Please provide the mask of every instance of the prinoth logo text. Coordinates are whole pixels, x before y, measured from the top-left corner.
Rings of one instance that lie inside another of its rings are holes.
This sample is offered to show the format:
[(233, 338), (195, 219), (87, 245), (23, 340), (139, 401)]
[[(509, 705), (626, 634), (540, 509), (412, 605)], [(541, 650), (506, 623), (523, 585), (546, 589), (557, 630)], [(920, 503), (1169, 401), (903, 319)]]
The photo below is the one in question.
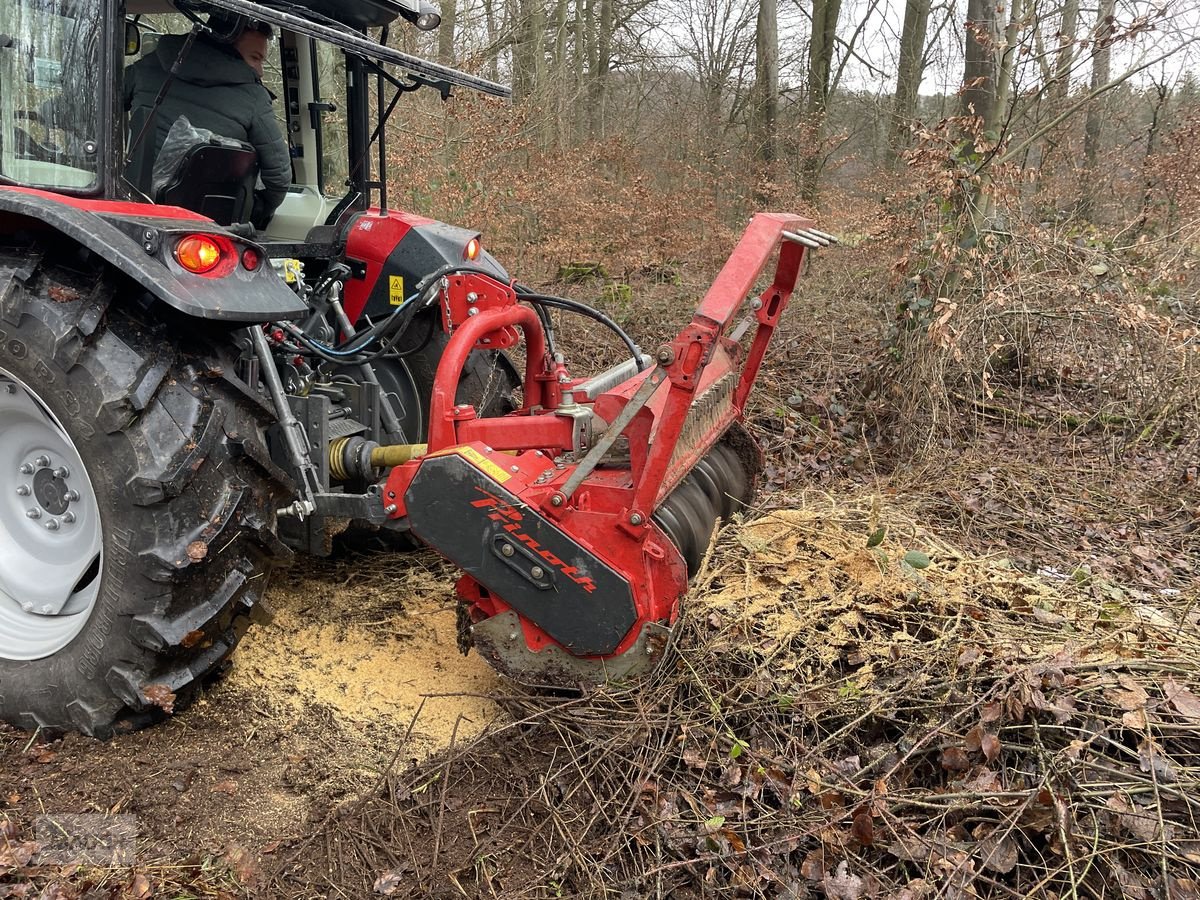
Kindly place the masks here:
[(483, 495), (482, 499), (472, 501), (472, 507), (489, 510), (488, 516), (490, 520), (502, 523), (503, 529), (551, 566), (589, 593), (594, 592), (598, 587), (591, 578), (580, 574), (578, 568), (566, 563), (524, 531), (520, 523), (524, 520), (522, 513), (510, 504), (476, 484), (475, 489)]

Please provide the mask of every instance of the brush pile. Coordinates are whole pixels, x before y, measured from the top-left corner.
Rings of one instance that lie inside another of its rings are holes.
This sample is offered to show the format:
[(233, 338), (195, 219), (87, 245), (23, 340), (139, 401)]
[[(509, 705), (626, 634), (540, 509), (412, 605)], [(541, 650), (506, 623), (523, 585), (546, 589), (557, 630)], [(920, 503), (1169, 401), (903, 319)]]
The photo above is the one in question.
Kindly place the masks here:
[(332, 886), (358, 883), (382, 896), (420, 891), (433, 896), (788, 897), (1072, 897), (1185, 898), (1200, 896), (1200, 611), (1195, 593), (1135, 594), (1078, 573), (1023, 573), (1001, 558), (968, 558), (870, 499), (849, 504), (807, 496), (796, 506), (727, 528), (711, 552), (690, 601), (673, 659), (651, 682), (570, 699), (521, 694), (500, 698), (512, 721), (415, 769), (387, 774), (375, 790), (342, 810), (280, 861), (276, 887), (318, 895)]

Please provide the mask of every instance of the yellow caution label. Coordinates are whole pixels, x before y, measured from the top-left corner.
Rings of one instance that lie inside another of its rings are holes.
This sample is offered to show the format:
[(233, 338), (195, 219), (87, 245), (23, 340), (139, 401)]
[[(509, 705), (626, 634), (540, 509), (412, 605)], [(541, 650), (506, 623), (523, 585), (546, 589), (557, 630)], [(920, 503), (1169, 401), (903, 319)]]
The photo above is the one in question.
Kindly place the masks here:
[(389, 275), (389, 301), (392, 306), (402, 306), (406, 298), (404, 278), (400, 275)]
[(423, 458), (427, 459), (450, 455), (459, 455), (497, 482), (503, 483), (511, 479), (511, 473), (471, 446), (464, 445), (450, 448), (428, 454)]
[(511, 478), (511, 474), (486, 456), (470, 446), (457, 447), (458, 453), (494, 480), (500, 483), (504, 483)]

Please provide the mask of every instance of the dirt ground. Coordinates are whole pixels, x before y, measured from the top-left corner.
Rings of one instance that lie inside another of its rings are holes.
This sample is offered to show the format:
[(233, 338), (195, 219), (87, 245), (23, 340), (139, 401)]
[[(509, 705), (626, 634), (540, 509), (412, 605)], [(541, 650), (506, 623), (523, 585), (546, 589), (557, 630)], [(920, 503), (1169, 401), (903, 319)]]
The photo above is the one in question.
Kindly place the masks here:
[(205, 859), (231, 861), (250, 884), (259, 861), (281, 843), (304, 834), (310, 820), (369, 789), (390, 764), (402, 766), (475, 736), (497, 717), (498, 709), (487, 697), (498, 688), (498, 677), (476, 656), (463, 657), (457, 649), (452, 579), (439, 562), (421, 553), (400, 558), (378, 557), (362, 566), (349, 559), (309, 564), (280, 576), (268, 596), (277, 616), (271, 625), (254, 629), (239, 647), (232, 670), (189, 710), (158, 727), (102, 743), (76, 735), (48, 743), (26, 733), (0, 732), (0, 817), (26, 823), (45, 813), (117, 813), (135, 816), (140, 831), (138, 854), (143, 861)]

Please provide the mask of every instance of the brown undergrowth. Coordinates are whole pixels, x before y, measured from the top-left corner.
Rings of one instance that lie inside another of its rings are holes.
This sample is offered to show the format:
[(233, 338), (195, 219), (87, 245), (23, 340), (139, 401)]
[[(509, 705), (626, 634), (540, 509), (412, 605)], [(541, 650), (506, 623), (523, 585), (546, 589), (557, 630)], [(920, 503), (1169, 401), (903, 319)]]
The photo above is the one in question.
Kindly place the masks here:
[(1110, 896), (1117, 885), (1126, 897), (1196, 896), (1200, 867), (1195, 794), (1200, 782), (1200, 610), (1196, 593), (1129, 595), (1121, 603), (1088, 582), (1026, 574), (1001, 557), (980, 558), (961, 553), (876, 497), (846, 500), (811, 494), (721, 535), (698, 580), (672, 659), (651, 682), (579, 698), (519, 694), (498, 698), (511, 719), (489, 735), (452, 749), (431, 764), (387, 775), (376, 791), (343, 808), (319, 833), (294, 846), (273, 881), (280, 896), (324, 896), (334, 889), (429, 896), (604, 896), (941, 897)]

